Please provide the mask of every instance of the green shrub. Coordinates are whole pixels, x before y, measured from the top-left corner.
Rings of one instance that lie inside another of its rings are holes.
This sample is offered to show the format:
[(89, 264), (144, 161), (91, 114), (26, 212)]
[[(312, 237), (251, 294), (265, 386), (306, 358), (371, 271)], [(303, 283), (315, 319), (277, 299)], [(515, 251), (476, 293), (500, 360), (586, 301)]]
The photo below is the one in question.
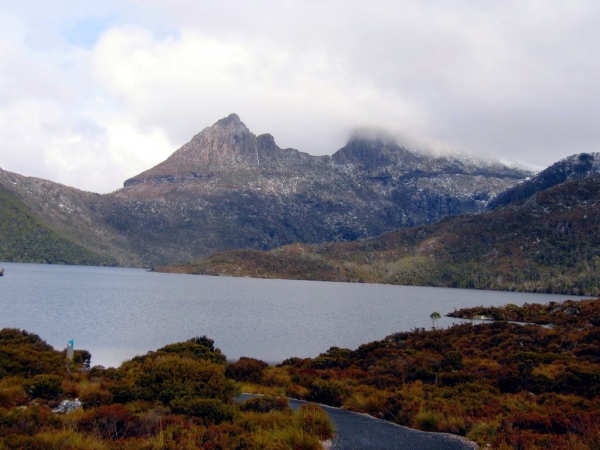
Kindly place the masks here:
[(306, 397), (310, 401), (335, 406), (340, 406), (345, 395), (346, 389), (343, 383), (337, 380), (321, 380), (317, 379), (308, 387), (309, 391)]
[(415, 417), (413, 421), (413, 425), (417, 428), (426, 431), (437, 431), (439, 425), (442, 420), (441, 414), (435, 411), (425, 410), (421, 410)]
[(23, 330), (5, 328), (0, 331), (0, 377), (11, 375), (26, 377), (39, 374), (63, 374), (65, 366), (65, 360), (63, 354), (55, 350), (38, 336)]
[(271, 411), (283, 411), (289, 408), (287, 399), (282, 397), (261, 396), (249, 399), (245, 401), (240, 404), (240, 409), (243, 411), (251, 411), (265, 413)]
[(319, 439), (324, 440), (331, 438), (334, 434), (334, 428), (330, 418), (324, 410), (315, 404), (303, 404), (299, 409), (295, 416), (296, 423), (301, 426), (303, 430), (311, 435), (315, 435), (319, 437)]
[(387, 409), (387, 396), (384, 392), (374, 391), (376, 392), (362, 393), (354, 393), (343, 402), (343, 408), (353, 411), (368, 414), (375, 416), (381, 417), (381, 414)]
[(228, 364), (226, 371), (226, 376), (237, 381), (243, 381), (255, 383), (260, 383), (263, 377), (264, 371), (269, 365), (264, 362), (253, 358), (241, 357), (237, 362)]
[[(220, 364), (225, 364), (226, 360), (225, 356), (221, 354), (220, 350), (214, 348), (213, 341), (204, 336), (199, 338), (195, 338), (187, 341), (168, 345), (161, 348), (155, 353), (155, 355), (168, 354), (175, 354), (182, 357), (187, 357), (198, 360), (205, 360)], [(149, 354), (151, 358), (154, 354)]]
[(109, 386), (108, 390), (113, 397), (113, 401), (116, 403), (122, 403), (122, 404), (134, 401), (139, 398), (139, 393), (137, 387), (133, 385), (127, 384), (117, 384)]
[(288, 449), (301, 450), (320, 450), (323, 448), (318, 438), (307, 433), (304, 430), (293, 427), (286, 427), (288, 428), (268, 430), (256, 433), (255, 437), (255, 441), (259, 448), (282, 450)]
[(174, 356), (162, 356), (144, 361), (135, 377), (135, 384), (140, 394), (140, 398), (149, 401), (159, 400), (168, 405), (172, 400), (182, 398), (218, 398), (225, 401), (229, 400), (235, 390), (235, 386), (224, 377), (225, 370), (224, 366), (201, 360), (197, 360)]
[(83, 405), (85, 409), (106, 405), (109, 405), (113, 403), (113, 395), (109, 391), (104, 389), (97, 385), (91, 385), (84, 390), (80, 393), (79, 398)]
[(226, 421), (232, 421), (239, 413), (239, 409), (234, 406), (225, 404), (219, 400), (215, 399), (206, 399), (198, 398), (190, 399), (186, 398), (173, 400), (170, 405), (174, 413), (179, 414), (183, 414), (187, 416), (201, 418), (210, 423), (219, 424)]
[(485, 444), (489, 442), (496, 436), (498, 428), (500, 427), (500, 423), (497, 421), (481, 421), (473, 426), (466, 436), (467, 438), (476, 442), (479, 444)]
[(25, 387), (28, 394), (33, 398), (39, 398), (50, 399), (58, 397), (62, 394), (62, 378), (56, 375), (44, 375), (37, 375), (25, 383)]

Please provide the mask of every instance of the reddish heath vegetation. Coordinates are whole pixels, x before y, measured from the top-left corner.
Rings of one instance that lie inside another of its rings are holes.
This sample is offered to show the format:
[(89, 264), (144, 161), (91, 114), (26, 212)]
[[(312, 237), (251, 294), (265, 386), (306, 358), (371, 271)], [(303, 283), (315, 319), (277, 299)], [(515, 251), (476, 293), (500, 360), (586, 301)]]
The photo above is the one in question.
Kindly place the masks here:
[[(314, 359), (291, 358), (277, 367), (268, 369), (255, 389), (264, 392), (274, 392), (362, 412), (421, 430), (453, 433), (474, 440), (484, 448), (507, 449), (600, 449), (600, 299), (540, 305), (508, 306), (501, 308), (475, 308), (453, 312), (453, 316), (470, 319), (476, 316), (489, 316), (497, 321), (474, 321), (440, 330), (436, 325), (437, 314), (431, 314), (433, 328), (393, 334), (380, 341), (372, 342), (351, 350), (334, 347)], [(518, 325), (508, 320), (535, 323)]]
[(266, 365), (250, 360), (228, 365), (225, 358), (210, 339), (201, 337), (170, 345), (127, 362), (116, 369), (97, 366), (87, 370), (81, 364), (92, 356), (86, 351), (76, 351), (72, 362), (67, 362), (65, 352), (57, 352), (36, 335), (14, 329), (2, 329), (0, 333), (0, 449), (38, 450), (55, 449), (142, 449), (147, 450), (162, 449), (321, 449), (323, 441), (334, 435), (332, 425), (324, 411), (314, 405), (308, 405), (296, 412), (289, 410), (286, 399), (267, 397), (238, 404), (232, 401), (240, 389), (237, 379), (259, 380)]

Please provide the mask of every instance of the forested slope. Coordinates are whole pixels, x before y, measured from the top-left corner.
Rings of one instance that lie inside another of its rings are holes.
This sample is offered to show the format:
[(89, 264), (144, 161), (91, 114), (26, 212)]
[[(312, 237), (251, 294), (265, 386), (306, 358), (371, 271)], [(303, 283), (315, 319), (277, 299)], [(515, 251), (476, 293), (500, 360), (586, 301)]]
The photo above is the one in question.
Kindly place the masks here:
[(160, 270), (199, 274), (400, 284), (591, 295), (600, 294), (600, 176), (581, 180), (572, 180), (536, 194), (524, 202), (509, 205), (492, 212), (446, 218), (435, 224), (400, 230), (357, 242), (319, 245), (292, 245), (266, 252), (244, 250), (219, 253), (190, 265), (168, 267)]
[(44, 223), (20, 200), (1, 184), (0, 185), (0, 244), (0, 261), (64, 264), (95, 265), (116, 265), (116, 261), (108, 256), (101, 256), (93, 252), (63, 236)]

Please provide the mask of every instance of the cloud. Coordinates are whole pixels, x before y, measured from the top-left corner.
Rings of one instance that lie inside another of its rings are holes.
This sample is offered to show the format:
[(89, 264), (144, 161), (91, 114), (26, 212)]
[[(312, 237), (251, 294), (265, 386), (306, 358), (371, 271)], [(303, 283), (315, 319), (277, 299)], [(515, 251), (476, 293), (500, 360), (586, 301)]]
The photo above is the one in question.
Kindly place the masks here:
[(39, 177), (96, 192), (109, 192), (121, 186), (123, 181), (165, 158), (174, 147), (161, 130), (150, 127), (136, 129), (136, 118), (127, 112), (115, 108), (114, 103), (94, 82), (91, 67), (92, 51), (73, 45), (58, 45), (49, 50), (38, 51), (30, 45), (27, 25), (14, 15), (0, 13), (0, 26), (5, 31), (0, 38), (0, 75), (2, 79), (0, 94), (0, 167), (26, 175)]
[(159, 40), (148, 30), (138, 27), (122, 27), (112, 29), (104, 34), (95, 49), (94, 66), (97, 81), (110, 96), (118, 100), (124, 109), (132, 111), (141, 124), (162, 127), (174, 142), (184, 142), (201, 129), (232, 112), (237, 112), (253, 131), (273, 133), (281, 146), (294, 145), (305, 151), (317, 154), (330, 153), (342, 145), (349, 126), (370, 123), (377, 124), (390, 119), (410, 121), (415, 115), (415, 110), (396, 97), (355, 76), (336, 56), (318, 48), (292, 52), (274, 42), (263, 39), (215, 39), (193, 30), (182, 30), (177, 37), (169, 36)]
[(476, 2), (460, 0), (406, 2), (345, 0), (288, 2), (276, 0), (197, 2), (182, 0), (117, 0), (81, 2), (70, 0), (49, 0), (33, 8), (35, 2), (25, 0), (0, 9), (0, 138), (0, 167), (102, 192), (118, 188), (124, 179), (157, 164), (203, 128), (236, 111), (254, 133), (273, 133), (278, 145), (318, 154), (331, 153), (343, 145), (354, 129), (369, 127), (386, 130), (422, 147), (446, 148), (544, 167), (572, 153), (598, 150), (600, 110), (598, 81), (600, 73), (599, 20), (600, 4), (590, 1), (534, 1)]

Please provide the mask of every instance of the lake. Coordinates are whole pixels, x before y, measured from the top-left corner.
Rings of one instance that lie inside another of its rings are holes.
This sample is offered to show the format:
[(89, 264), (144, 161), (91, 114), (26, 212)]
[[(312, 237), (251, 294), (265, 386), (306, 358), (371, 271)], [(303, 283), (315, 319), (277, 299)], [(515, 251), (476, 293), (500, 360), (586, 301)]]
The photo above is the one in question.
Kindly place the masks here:
[[(76, 348), (91, 351), (93, 365), (116, 366), (127, 359), (165, 345), (202, 335), (210, 337), (229, 359), (249, 356), (269, 362), (279, 362), (288, 357), (313, 357), (333, 346), (355, 349), (361, 344), (384, 338), (391, 333), (419, 328), (431, 328), (430, 314), (434, 311), (444, 314), (463, 307), (547, 302), (579, 298), (568, 296), (405, 286), (217, 277), (154, 273), (141, 269), (1, 263), (7, 272), (0, 279), (0, 327), (20, 328), (36, 334), (57, 349), (64, 349), (69, 340), (74, 339)], [(456, 320), (444, 317), (437, 322), (439, 326), (450, 326)]]

